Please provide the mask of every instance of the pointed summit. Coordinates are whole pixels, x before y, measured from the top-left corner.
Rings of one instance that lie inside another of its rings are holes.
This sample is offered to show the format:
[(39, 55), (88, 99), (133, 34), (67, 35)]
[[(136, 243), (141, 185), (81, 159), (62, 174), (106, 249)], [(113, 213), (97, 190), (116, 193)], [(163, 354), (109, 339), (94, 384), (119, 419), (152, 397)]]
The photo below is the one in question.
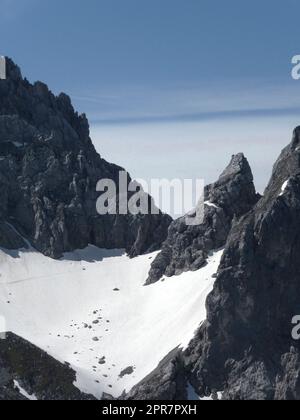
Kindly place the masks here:
[(21, 80), (22, 80), (22, 76), (20, 68), (16, 65), (12, 59), (8, 57), (3, 57), (5, 63), (6, 71), (6, 80), (16, 81)]
[(288, 184), (289, 181), (300, 174), (300, 126), (294, 129), (292, 140), (288, 146), (284, 148), (274, 166), (272, 176), (268, 186), (267, 187), (264, 196), (264, 202), (267, 202), (281, 194), (284, 185)]
[(300, 343), (292, 337), (293, 317), (299, 313), (300, 295), (299, 275), (300, 271), (300, 226), (299, 222), (300, 210), (300, 129), (296, 128), (291, 142), (282, 152), (274, 167), (272, 177), (264, 195), (251, 212), (237, 222), (230, 232), (213, 291), (207, 299), (207, 323), (202, 326), (187, 353), (188, 363), (193, 359), (193, 378), (200, 394), (222, 388), (224, 400), (300, 400), (299, 378), (300, 374)]
[(236, 174), (241, 173), (246, 177), (248, 177), (252, 182), (253, 178), (253, 177), (251, 169), (247, 159), (245, 157), (243, 153), (238, 153), (240, 154), (233, 155), (231, 161), (226, 169), (224, 170), (219, 179), (220, 181), (229, 177)]
[(93, 146), (86, 117), (77, 113), (72, 106), (70, 98), (64, 94), (55, 96), (43, 82), (37, 82), (33, 84), (22, 78), (21, 70), (10, 58), (6, 59), (7, 79), (0, 81), (0, 188), (3, 197), (0, 206), (0, 246), (14, 248), (19, 246), (22, 237), (32, 244), (37, 250), (50, 257), (59, 258), (66, 252), (85, 247), (89, 244), (108, 249), (117, 248), (126, 249), (131, 257), (159, 249), (166, 237), (171, 218), (161, 213), (154, 215), (98, 215), (96, 204), (99, 195), (96, 188), (99, 180), (108, 178), (119, 185), (119, 173), (123, 169), (102, 159)]
[(233, 220), (240, 217), (249, 211), (257, 201), (258, 197), (255, 191), (251, 169), (247, 160), (242, 153), (232, 157), (231, 161), (216, 183), (209, 185), (205, 188), (205, 200), (204, 219), (202, 224), (188, 227), (185, 216), (173, 222), (170, 226), (167, 240), (165, 241), (161, 252), (154, 261), (151, 268), (147, 282), (149, 284), (156, 282), (164, 275), (169, 277), (180, 274), (186, 271), (194, 271), (199, 269), (206, 263), (208, 256), (211, 251), (219, 249), (225, 245)]

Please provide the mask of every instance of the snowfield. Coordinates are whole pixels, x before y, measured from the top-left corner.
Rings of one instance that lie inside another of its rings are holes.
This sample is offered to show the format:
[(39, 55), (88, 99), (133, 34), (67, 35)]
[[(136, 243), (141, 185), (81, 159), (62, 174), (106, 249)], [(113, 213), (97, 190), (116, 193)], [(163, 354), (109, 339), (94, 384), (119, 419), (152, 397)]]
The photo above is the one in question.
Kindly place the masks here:
[(33, 250), (8, 251), (0, 249), (0, 315), (5, 321), (7, 331), (11, 331), (33, 343), (60, 361), (69, 363), (77, 373), (77, 381), (75, 385), (81, 390), (101, 398), (103, 391), (118, 398), (124, 390), (128, 391), (155, 369), (161, 360), (174, 348), (187, 346), (199, 326), (206, 318), (205, 300), (215, 284), (213, 276), (216, 272), (222, 255), (222, 251), (217, 252), (210, 257), (207, 265), (199, 271), (186, 273), (178, 277), (168, 278), (150, 286), (144, 286), (152, 261), (157, 253), (130, 259), (120, 251), (107, 251), (90, 246), (86, 249), (69, 254), (59, 261), (50, 259)]

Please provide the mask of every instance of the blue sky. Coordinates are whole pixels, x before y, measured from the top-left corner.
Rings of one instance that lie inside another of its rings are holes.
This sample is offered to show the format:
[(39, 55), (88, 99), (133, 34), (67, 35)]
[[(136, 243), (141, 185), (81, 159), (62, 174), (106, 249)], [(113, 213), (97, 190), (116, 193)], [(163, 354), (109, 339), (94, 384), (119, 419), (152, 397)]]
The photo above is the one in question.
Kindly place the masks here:
[(38, 79), (47, 83), (55, 93), (64, 91), (70, 94), (77, 110), (87, 113), (91, 123), (93, 139), (99, 151), (108, 159), (125, 166), (137, 177), (149, 178), (153, 176), (203, 178), (209, 182), (213, 181), (233, 154), (242, 151), (250, 156), (258, 188), (262, 192), (270, 174), (273, 162), (283, 146), (290, 140), (292, 128), (300, 123), (300, 83), (291, 79), (291, 58), (300, 52), (300, 0), (62, 0), (0, 0), (0, 54), (11, 56), (22, 68), (23, 73), (31, 82)]
[(290, 78), (291, 57), (300, 52), (299, 27), (300, 4), (298, 0), (254, 0), (250, 1), (230, 0), (64, 0), (0, 0), (1, 11), (0, 24), (1, 54), (12, 56), (22, 67), (24, 73), (31, 80), (41, 79), (47, 82), (55, 92), (64, 90), (71, 94), (77, 107), (88, 112), (92, 121), (103, 120), (110, 122), (152, 120), (205, 117), (209, 114), (219, 115), (238, 112), (268, 112), (298, 108), (298, 96), (300, 89)]

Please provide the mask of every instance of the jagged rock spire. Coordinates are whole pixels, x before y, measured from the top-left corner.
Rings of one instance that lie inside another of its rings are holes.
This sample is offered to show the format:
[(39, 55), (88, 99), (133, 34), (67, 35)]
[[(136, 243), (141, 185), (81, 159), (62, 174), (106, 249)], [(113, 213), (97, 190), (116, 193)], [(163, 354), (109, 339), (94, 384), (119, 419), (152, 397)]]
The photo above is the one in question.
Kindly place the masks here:
[(263, 197), (246, 216), (236, 223), (230, 233), (214, 288), (207, 301), (208, 319), (186, 353), (186, 362), (192, 366), (192, 379), (201, 395), (218, 390), (224, 390), (223, 399), (300, 400), (299, 378), (300, 372), (300, 343), (292, 338), (292, 318), (299, 313), (300, 303), (300, 223), (300, 128), (294, 131), (292, 142), (284, 149), (275, 165), (270, 182)]
[(5, 57), (6, 65), (6, 74), (7, 80), (16, 81), (22, 80), (23, 79), (21, 71), (19, 67), (20, 66), (17, 66), (11, 58), (7, 57)]
[(192, 270), (197, 270), (204, 265), (208, 257), (209, 252), (220, 248), (224, 246), (234, 218), (238, 218), (250, 210), (252, 206), (256, 203), (258, 199), (253, 182), (253, 176), (248, 162), (242, 153), (233, 156), (230, 163), (216, 183), (210, 185), (205, 188), (205, 199), (206, 203), (205, 207), (203, 224), (195, 226), (188, 226), (184, 217), (173, 222), (170, 227), (167, 240), (164, 242), (162, 250), (153, 263), (151, 267), (147, 284), (150, 284), (159, 280), (163, 275), (170, 276), (181, 274), (182, 272)]

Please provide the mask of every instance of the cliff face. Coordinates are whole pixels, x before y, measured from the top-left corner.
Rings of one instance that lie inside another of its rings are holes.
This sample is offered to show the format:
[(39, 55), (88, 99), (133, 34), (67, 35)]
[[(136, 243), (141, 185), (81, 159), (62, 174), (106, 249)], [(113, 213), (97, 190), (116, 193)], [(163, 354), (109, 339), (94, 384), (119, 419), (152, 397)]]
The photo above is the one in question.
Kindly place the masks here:
[(28, 399), (49, 400), (94, 400), (94, 397), (81, 393), (74, 385), (76, 378), (76, 374), (68, 365), (60, 363), (41, 350), (31, 344), (25, 340), (11, 333), (7, 333), (5, 339), (0, 339), (0, 400), (24, 400)]
[(183, 360), (181, 353), (178, 349), (175, 349), (171, 352), (170, 352), (154, 371), (140, 383), (130, 391), (128, 395), (123, 395), (120, 399), (131, 400), (154, 400), (178, 401), (187, 400), (188, 396), (187, 387), (187, 380)]
[(300, 385), (299, 342), (292, 339), (292, 318), (300, 312), (300, 263), (299, 259), (300, 245), (300, 128), (295, 130), (292, 142), (282, 153), (275, 165), (272, 177), (264, 196), (249, 214), (233, 227), (228, 240), (213, 292), (209, 297), (207, 303), (208, 315), (207, 322), (193, 343), (188, 353), (188, 360), (192, 367), (193, 377), (200, 390), (225, 390), (224, 398), (235, 399), (300, 399)]
[[(180, 376), (181, 389), (192, 387), (200, 397), (216, 396), (220, 391), (224, 400), (300, 400), (300, 343), (292, 338), (292, 319), (300, 310), (300, 166), (300, 128), (296, 128), (291, 145), (284, 149), (274, 167), (272, 177), (263, 197), (241, 218), (235, 220), (229, 234), (213, 291), (207, 299), (207, 320), (201, 327), (186, 351), (179, 350), (176, 357), (183, 361), (174, 374), (174, 361), (165, 361), (164, 370), (173, 372), (174, 380), (165, 383), (164, 378), (157, 375), (138, 385), (130, 394), (142, 399), (160, 398), (158, 391), (165, 384), (163, 391), (171, 400)], [(186, 398), (186, 392), (181, 392), (181, 398)]]
[[(251, 170), (243, 155), (236, 155), (218, 181), (205, 189), (205, 210), (203, 223), (198, 226), (187, 226), (185, 217), (172, 223), (167, 234), (171, 219), (161, 213), (155, 216), (99, 216), (96, 211), (96, 183), (103, 178), (114, 180), (117, 185), (120, 168), (105, 161), (96, 152), (91, 142), (87, 120), (75, 112), (68, 97), (64, 94), (56, 98), (42, 82), (32, 85), (22, 78), (20, 70), (8, 59), (7, 79), (0, 82), (0, 247), (15, 249), (31, 244), (46, 255), (57, 258), (67, 251), (85, 247), (90, 243), (102, 248), (124, 248), (133, 256), (158, 249), (163, 244), (161, 252), (152, 264), (148, 283), (157, 282), (163, 275), (172, 276), (188, 270), (197, 270), (205, 264), (211, 251), (225, 247), (213, 290), (207, 301), (207, 318), (185, 352), (177, 349), (164, 359), (156, 370), (124, 397), (130, 399), (162, 399), (177, 400), (189, 398), (189, 387), (200, 396), (217, 396), (221, 391), (224, 399), (257, 400), (300, 400), (300, 342), (292, 339), (292, 318), (300, 312), (300, 128), (296, 128), (291, 144), (285, 148), (275, 165), (271, 180), (262, 199), (256, 195)], [(88, 398), (72, 387), (74, 372), (50, 359), (43, 352), (21, 339), (9, 334), (7, 340), (0, 341), (0, 399), (24, 398), (14, 386), (14, 379), (41, 399)], [(48, 369), (56, 369), (58, 382), (48, 384), (44, 382)]]
[(90, 243), (103, 248), (125, 248), (130, 255), (134, 256), (158, 249), (166, 237), (171, 218), (161, 213), (153, 216), (111, 215), (99, 216), (96, 210), (96, 202), (99, 195), (96, 191), (96, 185), (99, 180), (105, 178), (112, 179), (119, 187), (119, 172), (124, 169), (103, 160), (95, 150), (89, 135), (89, 127), (86, 117), (75, 112), (68, 96), (62, 94), (57, 97), (53, 95), (45, 84), (38, 82), (33, 85), (23, 78), (19, 69), (11, 60), (7, 58), (7, 80), (0, 80), (0, 191), (2, 199), (0, 206), (0, 245), (9, 249), (26, 246), (22, 237), (27, 239), (38, 250), (48, 256), (59, 258), (64, 252), (79, 248), (83, 248)]
[(204, 220), (200, 225), (190, 226), (186, 223), (186, 216), (173, 222), (170, 226), (167, 239), (163, 244), (162, 250), (153, 263), (149, 275), (147, 282), (149, 284), (156, 282), (164, 275), (170, 277), (174, 275), (178, 275), (186, 271), (195, 271), (199, 269), (206, 263), (209, 253), (214, 250), (224, 247), (234, 218), (238, 218), (249, 211), (258, 200), (253, 182), (253, 176), (247, 160), (241, 153), (232, 157), (231, 161), (216, 183), (210, 185), (205, 188), (205, 195)]

